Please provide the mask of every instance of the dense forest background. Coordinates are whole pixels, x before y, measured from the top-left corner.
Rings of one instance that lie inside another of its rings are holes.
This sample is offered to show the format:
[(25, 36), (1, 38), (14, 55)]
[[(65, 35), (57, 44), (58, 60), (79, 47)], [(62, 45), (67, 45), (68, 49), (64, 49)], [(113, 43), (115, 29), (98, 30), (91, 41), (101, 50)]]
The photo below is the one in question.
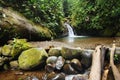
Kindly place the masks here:
[(70, 25), (72, 26), (75, 31), (77, 35), (83, 35), (102, 36), (120, 36), (120, 0), (0, 0), (0, 7), (4, 8), (9, 7), (16, 11), (20, 12), (22, 14), (28, 19), (35, 23), (35, 24), (39, 24), (50, 29), (52, 33), (52, 37), (56, 37), (60, 36), (65, 33), (65, 29), (63, 26), (64, 21), (67, 19), (70, 21)]

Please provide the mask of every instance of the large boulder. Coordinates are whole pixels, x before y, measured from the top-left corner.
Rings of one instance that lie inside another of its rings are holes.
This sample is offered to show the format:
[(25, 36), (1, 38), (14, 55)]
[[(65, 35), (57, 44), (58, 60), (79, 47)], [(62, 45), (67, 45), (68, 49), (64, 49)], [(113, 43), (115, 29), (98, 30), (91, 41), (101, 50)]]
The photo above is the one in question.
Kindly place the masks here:
[(81, 48), (74, 48), (62, 47), (61, 53), (64, 58), (67, 59), (80, 58), (82, 52)]
[(0, 34), (1, 32), (0, 38), (0, 40), (1, 38), (0, 43), (2, 43), (6, 41), (15, 37), (24, 38), (26, 38), (30, 40), (50, 40), (52, 36), (53, 36), (52, 31), (45, 27), (40, 25), (38, 25), (27, 19), (21, 14), (19, 12), (15, 11), (10, 8), (4, 8), (0, 7)]
[[(32, 69), (36, 67), (44, 62), (45, 62), (45, 61), (48, 56), (47, 52), (43, 49), (39, 48), (32, 48), (30, 49), (29, 49), (25, 51), (22, 52), (18, 59), (19, 67), (24, 70), (28, 70)], [(42, 64), (42, 66), (43, 66), (43, 65)]]

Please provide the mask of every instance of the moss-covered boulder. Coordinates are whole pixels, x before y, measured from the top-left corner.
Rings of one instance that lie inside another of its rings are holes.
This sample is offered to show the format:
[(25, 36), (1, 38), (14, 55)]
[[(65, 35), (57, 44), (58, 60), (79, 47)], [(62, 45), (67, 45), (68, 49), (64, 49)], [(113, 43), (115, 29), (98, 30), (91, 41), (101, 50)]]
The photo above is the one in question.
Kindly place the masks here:
[(36, 24), (29, 20), (24, 17), (23, 15), (16, 11), (10, 8), (4, 8), (0, 7), (0, 34), (1, 32), (0, 38), (0, 40), (1, 38), (0, 43), (6, 42), (6, 41), (15, 37), (24, 38), (26, 38), (30, 40), (50, 40), (53, 36), (53, 34), (51, 30), (50, 30), (46, 27)]
[(11, 52), (12, 46), (10, 45), (4, 45), (1, 50), (2, 55), (7, 56), (11, 56)]
[[(24, 70), (29, 70), (34, 68), (46, 61), (46, 59), (48, 56), (47, 52), (43, 49), (37, 48), (32, 48), (30, 49), (29, 49), (25, 51), (22, 52), (18, 59), (19, 67)], [(43, 66), (43, 65), (42, 64), (42, 66)]]
[(61, 48), (50, 48), (49, 52), (48, 53), (49, 56), (58, 56), (56, 57), (61, 56)]
[(67, 59), (80, 58), (82, 51), (80, 48), (72, 48), (62, 47), (61, 53), (64, 58)]
[(13, 58), (18, 58), (18, 57), (22, 51), (26, 50), (32, 47), (29, 42), (28, 43), (26, 39), (14, 39), (14, 40), (9, 43), (11, 44), (5, 45), (3, 46), (1, 50), (2, 55), (7, 56), (11, 56)]

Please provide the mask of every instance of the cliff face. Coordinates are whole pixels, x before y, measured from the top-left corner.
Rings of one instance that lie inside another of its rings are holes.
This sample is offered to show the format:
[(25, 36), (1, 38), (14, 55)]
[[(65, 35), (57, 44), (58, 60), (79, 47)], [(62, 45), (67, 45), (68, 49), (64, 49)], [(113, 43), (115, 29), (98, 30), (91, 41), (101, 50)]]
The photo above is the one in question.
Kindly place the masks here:
[(2, 41), (10, 39), (15, 37), (22, 38), (27, 38), (29, 40), (47, 40), (51, 39), (52, 35), (52, 32), (47, 28), (40, 25), (37, 25), (27, 19), (21, 14), (9, 8), (0, 8), (0, 41)]

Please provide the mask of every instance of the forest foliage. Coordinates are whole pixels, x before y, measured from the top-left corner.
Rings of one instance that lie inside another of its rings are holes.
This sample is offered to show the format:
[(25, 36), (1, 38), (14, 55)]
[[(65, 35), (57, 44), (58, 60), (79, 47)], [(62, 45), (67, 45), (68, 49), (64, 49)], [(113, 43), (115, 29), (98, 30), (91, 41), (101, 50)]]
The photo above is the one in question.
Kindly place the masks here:
[[(64, 19), (65, 18), (70, 19), (71, 22), (70, 23), (74, 28), (79, 35), (79, 32), (83, 30), (84, 32), (87, 31), (91, 30), (94, 34), (94, 31), (99, 31), (100, 33), (97, 34), (99, 34), (102, 32), (105, 33), (107, 32), (107, 34), (112, 31), (111, 35), (113, 36), (120, 32), (120, 0), (4, 0), (0, 0), (0, 6), (5, 7), (11, 7), (15, 10), (19, 11), (20, 12), (29, 19), (38, 24), (40, 24), (44, 26), (50, 28), (48, 29), (52, 30), (55, 35), (61, 35), (61, 34), (63, 31), (64, 30), (62, 26), (62, 22)], [(104, 31), (104, 30), (108, 29), (106, 30), (108, 31)]]

